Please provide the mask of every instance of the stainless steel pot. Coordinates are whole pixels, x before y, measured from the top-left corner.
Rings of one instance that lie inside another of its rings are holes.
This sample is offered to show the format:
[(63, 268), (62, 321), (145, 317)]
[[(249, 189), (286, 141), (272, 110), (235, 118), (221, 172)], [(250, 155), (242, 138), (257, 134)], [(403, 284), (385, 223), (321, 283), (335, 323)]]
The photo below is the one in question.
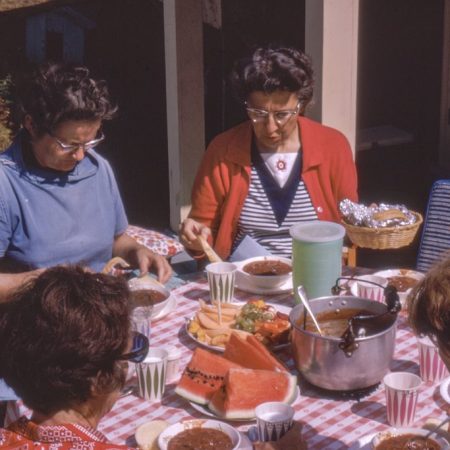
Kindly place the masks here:
[[(339, 347), (345, 347), (341, 338), (323, 336), (304, 330), (303, 325), (299, 320), (304, 314), (304, 307), (300, 304), (292, 309), (289, 317), (292, 328), (291, 338), (294, 357), (297, 368), (307, 381), (319, 387), (331, 390), (352, 390), (365, 388), (376, 384), (381, 381), (388, 370), (394, 352), (397, 314), (393, 313), (383, 316), (383, 325), (377, 333), (366, 337), (358, 337), (354, 339), (353, 351), (348, 352)], [(341, 309), (357, 309), (369, 311), (375, 315), (387, 312), (387, 306), (383, 303), (352, 296), (331, 296), (314, 299), (309, 303), (314, 314)]]

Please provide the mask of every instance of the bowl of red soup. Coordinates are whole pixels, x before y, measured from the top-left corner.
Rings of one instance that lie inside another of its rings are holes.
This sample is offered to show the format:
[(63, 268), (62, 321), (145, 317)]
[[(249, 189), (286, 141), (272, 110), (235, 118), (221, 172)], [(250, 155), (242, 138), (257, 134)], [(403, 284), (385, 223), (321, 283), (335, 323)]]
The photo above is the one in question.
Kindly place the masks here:
[(200, 450), (238, 450), (241, 440), (240, 433), (234, 428), (226, 423), (215, 420), (200, 420), (190, 420), (174, 424), (167, 428), (159, 435), (158, 442), (160, 450), (183, 450), (189, 448)]
[(292, 278), (292, 263), (290, 259), (282, 257), (272, 256), (261, 256), (247, 259), (238, 263), (238, 269), (236, 273), (236, 281), (238, 285), (256, 289), (275, 289), (287, 283)]
[(429, 432), (429, 430), (417, 428), (403, 428), (401, 429), (393, 429), (377, 433), (372, 440), (372, 449), (377, 450), (414, 449), (439, 450), (446, 450), (450, 449), (448, 441), (442, 437), (434, 433), (429, 437), (425, 439), (425, 437)]
[(424, 278), (424, 273), (408, 269), (388, 269), (374, 273), (374, 275), (382, 277), (386, 279), (389, 285), (393, 286), (397, 289), (399, 296), (400, 301), (403, 305), (405, 302), (407, 297), (413, 288)]
[(170, 291), (149, 277), (145, 277), (141, 278), (133, 278), (128, 282), (131, 293), (131, 302), (133, 308), (151, 306), (152, 308), (152, 317), (158, 316), (166, 306), (170, 299)]

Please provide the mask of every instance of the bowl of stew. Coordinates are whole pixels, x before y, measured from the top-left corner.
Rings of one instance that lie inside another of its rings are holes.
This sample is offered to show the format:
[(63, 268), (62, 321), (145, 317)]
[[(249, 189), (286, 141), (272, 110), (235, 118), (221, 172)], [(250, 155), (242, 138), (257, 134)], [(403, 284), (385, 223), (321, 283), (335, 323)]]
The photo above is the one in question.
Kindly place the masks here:
[(241, 441), (240, 433), (229, 424), (215, 420), (207, 420), (200, 419), (196, 420), (189, 420), (177, 423), (167, 428), (159, 435), (158, 444), (161, 450), (184, 450), (188, 449), (197, 450), (209, 450), (213, 448), (216, 450), (236, 450), (239, 448)]
[(137, 278), (130, 279), (128, 283), (131, 293), (131, 302), (133, 308), (139, 307), (152, 306), (152, 312), (151, 316), (154, 317), (161, 313), (169, 301), (171, 296), (170, 291), (149, 277)]
[(243, 285), (250, 288), (263, 289), (276, 289), (288, 282), (292, 275), (292, 261), (287, 258), (275, 256), (260, 256), (247, 259), (237, 263), (238, 268), (236, 272), (236, 281), (238, 285)]
[(373, 274), (374, 275), (382, 277), (386, 279), (388, 283), (396, 288), (399, 296), (400, 301), (403, 305), (405, 302), (407, 297), (413, 288), (424, 278), (424, 273), (408, 269), (386, 269), (388, 270), (379, 271)]
[(373, 450), (390, 450), (405, 449), (409, 448), (418, 450), (422, 449), (433, 450), (446, 450), (450, 449), (448, 441), (442, 437), (434, 433), (425, 441), (424, 437), (428, 434), (429, 430), (418, 428), (403, 428), (401, 429), (392, 429), (378, 433), (374, 437), (372, 441), (372, 446)]

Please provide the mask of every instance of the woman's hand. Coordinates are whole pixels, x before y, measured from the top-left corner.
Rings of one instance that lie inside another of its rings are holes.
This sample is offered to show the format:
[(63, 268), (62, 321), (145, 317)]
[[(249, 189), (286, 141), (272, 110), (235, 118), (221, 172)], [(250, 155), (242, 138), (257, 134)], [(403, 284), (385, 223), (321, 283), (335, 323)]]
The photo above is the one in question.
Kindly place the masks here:
[(164, 283), (168, 281), (172, 275), (172, 269), (170, 265), (165, 258), (152, 252), (144, 246), (140, 246), (135, 253), (135, 257), (137, 261), (137, 265), (140, 271), (140, 276), (144, 275), (152, 269), (157, 273), (159, 282)]
[(203, 236), (207, 241), (211, 234), (211, 229), (208, 227), (190, 218), (187, 218), (181, 223), (179, 231), (180, 240), (185, 247), (191, 250), (199, 251), (203, 251), (203, 250), (197, 238), (199, 235)]
[(146, 247), (137, 243), (134, 239), (124, 233), (121, 235), (116, 237), (113, 246), (113, 256), (120, 256), (134, 268), (139, 268), (141, 276), (147, 274), (150, 270), (157, 273), (159, 282), (166, 283), (172, 274), (172, 270), (169, 264), (165, 258), (153, 252)]
[(292, 427), (281, 439), (277, 441), (261, 442), (255, 442), (253, 445), (254, 450), (307, 450), (307, 445), (303, 438), (301, 434), (302, 426), (299, 422), (294, 422)]

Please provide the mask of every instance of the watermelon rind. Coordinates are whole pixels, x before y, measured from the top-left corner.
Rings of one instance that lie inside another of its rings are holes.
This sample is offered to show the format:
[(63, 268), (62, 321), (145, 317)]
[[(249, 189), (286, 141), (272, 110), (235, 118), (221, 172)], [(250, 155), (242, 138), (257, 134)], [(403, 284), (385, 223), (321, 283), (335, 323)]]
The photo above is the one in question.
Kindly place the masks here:
[[(224, 412), (216, 408), (212, 402), (209, 402), (208, 407), (215, 415), (221, 418), (232, 420), (239, 419), (253, 419), (255, 416), (255, 409), (239, 409), (229, 410), (224, 413)], [(298, 396), (297, 377), (294, 375), (286, 374), (289, 378), (288, 390), (284, 399), (278, 400), (278, 401), (290, 404), (294, 402)], [(270, 401), (272, 400), (266, 400), (263, 402)]]
[(175, 389), (175, 393), (188, 400), (189, 401), (203, 405), (207, 405), (209, 401), (209, 398), (203, 397), (205, 396), (196, 395), (192, 392), (177, 386)]

